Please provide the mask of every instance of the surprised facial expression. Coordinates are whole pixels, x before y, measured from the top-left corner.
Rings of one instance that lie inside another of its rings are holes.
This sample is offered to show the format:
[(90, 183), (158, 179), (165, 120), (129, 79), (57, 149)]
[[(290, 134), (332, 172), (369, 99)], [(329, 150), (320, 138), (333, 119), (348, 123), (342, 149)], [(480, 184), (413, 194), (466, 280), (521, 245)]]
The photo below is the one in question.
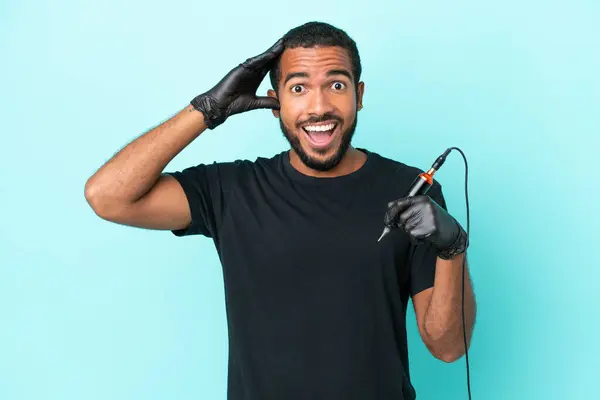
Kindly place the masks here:
[[(357, 110), (361, 104), (364, 87), (362, 82), (355, 86), (350, 56), (346, 49), (333, 46), (326, 47), (296, 48), (286, 49), (281, 57), (280, 64), (281, 73), (277, 96), (280, 103), (279, 115), (281, 128), (292, 148), (307, 167), (321, 171), (326, 171), (334, 167), (340, 162), (350, 145), (357, 124)], [(275, 95), (272, 90), (268, 95)]]

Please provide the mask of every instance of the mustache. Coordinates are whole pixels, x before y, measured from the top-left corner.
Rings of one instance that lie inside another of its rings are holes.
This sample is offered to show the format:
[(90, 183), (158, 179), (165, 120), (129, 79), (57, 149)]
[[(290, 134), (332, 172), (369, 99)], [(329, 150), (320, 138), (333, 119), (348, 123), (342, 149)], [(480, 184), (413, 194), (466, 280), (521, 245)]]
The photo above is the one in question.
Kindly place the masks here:
[(336, 121), (340, 123), (344, 122), (343, 121), (342, 118), (332, 114), (327, 113), (323, 115), (316, 117), (312, 117), (297, 124), (300, 126), (307, 124), (323, 122), (328, 121)]

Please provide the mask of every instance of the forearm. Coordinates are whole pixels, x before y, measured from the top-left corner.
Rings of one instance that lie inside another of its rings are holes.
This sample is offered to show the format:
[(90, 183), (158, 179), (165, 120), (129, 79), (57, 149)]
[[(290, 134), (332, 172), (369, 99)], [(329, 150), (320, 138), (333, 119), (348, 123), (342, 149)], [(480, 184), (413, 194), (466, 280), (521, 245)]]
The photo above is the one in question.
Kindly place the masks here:
[(127, 145), (102, 166), (87, 182), (85, 188), (85, 195), (93, 208), (95, 203), (101, 202), (103, 206), (125, 204), (130, 204), (138, 200), (151, 189), (168, 163), (206, 129), (202, 113), (198, 112), (190, 105), (166, 121), (142, 135)]
[[(464, 354), (464, 337), (462, 315), (462, 262), (465, 255), (460, 255), (451, 260), (437, 259), (434, 286), (430, 303), (425, 316), (424, 329), (428, 346), (432, 352), (445, 361), (453, 361)], [(476, 313), (476, 304), (467, 265), (465, 262), (464, 299), (464, 309), (467, 339), (467, 346), (470, 342)]]

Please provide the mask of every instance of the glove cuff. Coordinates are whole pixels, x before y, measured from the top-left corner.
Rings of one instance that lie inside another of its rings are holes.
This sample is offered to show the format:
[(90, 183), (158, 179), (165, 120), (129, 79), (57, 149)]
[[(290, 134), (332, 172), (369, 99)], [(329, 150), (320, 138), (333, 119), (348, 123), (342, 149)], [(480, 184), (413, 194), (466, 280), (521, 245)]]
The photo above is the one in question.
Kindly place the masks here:
[(201, 112), (204, 116), (205, 123), (210, 130), (214, 129), (225, 121), (226, 117), (226, 113), (222, 112), (216, 100), (206, 94), (202, 94), (192, 99), (190, 103), (197, 111)]
[(468, 246), (468, 238), (466, 233), (462, 227), (458, 223), (459, 233), (456, 239), (453, 244), (446, 248), (438, 250), (438, 257), (445, 260), (449, 260), (460, 254), (465, 252)]

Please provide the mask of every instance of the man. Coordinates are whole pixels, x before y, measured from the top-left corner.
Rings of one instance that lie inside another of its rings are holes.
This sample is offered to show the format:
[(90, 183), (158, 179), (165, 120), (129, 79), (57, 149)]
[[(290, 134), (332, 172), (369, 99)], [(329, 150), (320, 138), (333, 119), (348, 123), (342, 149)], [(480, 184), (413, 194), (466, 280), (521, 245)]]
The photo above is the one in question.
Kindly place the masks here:
[[(97, 214), (108, 221), (144, 228), (170, 230), (177, 236), (200, 234), (212, 238), (223, 266), (229, 335), (228, 399), (251, 399), (405, 400), (416, 398), (409, 375), (405, 317), (408, 298), (412, 297), (420, 335), (433, 356), (450, 363), (464, 354), (461, 312), (461, 271), (465, 248), (465, 231), (447, 211), (439, 182), (435, 182), (428, 196), (401, 198), (420, 170), (351, 145), (363, 99), (364, 83), (360, 81), (361, 65), (356, 45), (344, 32), (328, 24), (312, 22), (293, 29), (268, 50), (233, 69), (215, 87), (193, 99), (188, 107), (127, 145), (91, 177), (86, 185), (86, 199)], [(215, 129), (234, 115), (256, 109), (271, 109), (292, 148), (270, 158), (198, 165), (179, 172), (161, 173), (167, 164), (206, 129)], [(466, 333), (470, 341), (475, 312), (473, 292), (467, 274), (465, 293)], [(263, 98), (254, 94), (269, 70), (273, 89)], [(385, 223), (395, 229), (380, 242), (376, 242)]]

